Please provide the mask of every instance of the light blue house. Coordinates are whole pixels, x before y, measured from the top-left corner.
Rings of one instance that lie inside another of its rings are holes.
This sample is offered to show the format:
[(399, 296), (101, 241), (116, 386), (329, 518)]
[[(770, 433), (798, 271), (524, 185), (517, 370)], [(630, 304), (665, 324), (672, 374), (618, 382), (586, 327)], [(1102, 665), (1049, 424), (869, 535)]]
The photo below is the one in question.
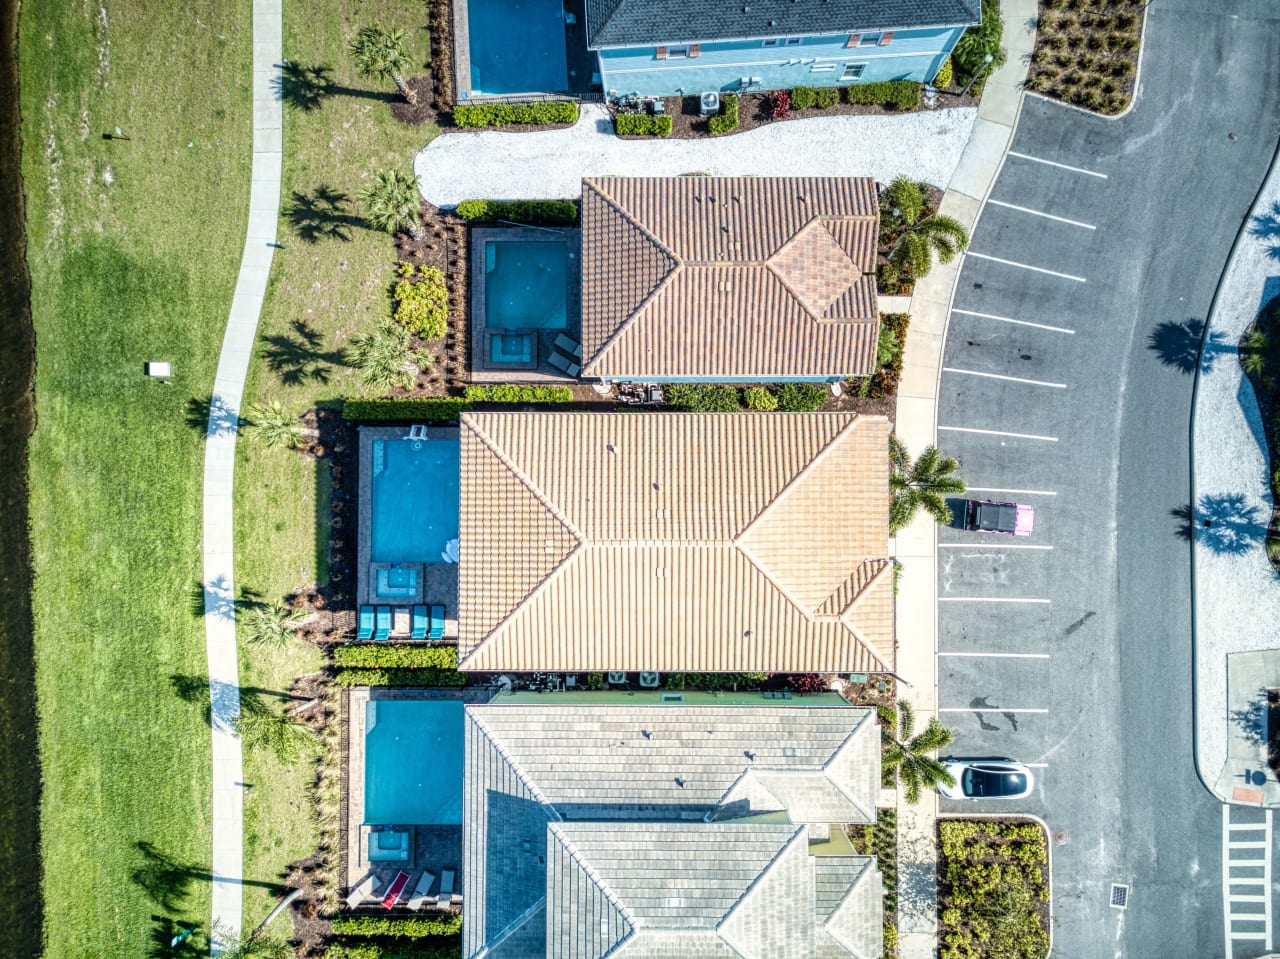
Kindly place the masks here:
[(607, 96), (680, 96), (703, 92), (787, 89), (798, 86), (829, 86), (887, 80), (930, 81), (967, 27), (980, 22), (980, 0), (586, 0), (587, 46), (596, 53), (602, 86)]

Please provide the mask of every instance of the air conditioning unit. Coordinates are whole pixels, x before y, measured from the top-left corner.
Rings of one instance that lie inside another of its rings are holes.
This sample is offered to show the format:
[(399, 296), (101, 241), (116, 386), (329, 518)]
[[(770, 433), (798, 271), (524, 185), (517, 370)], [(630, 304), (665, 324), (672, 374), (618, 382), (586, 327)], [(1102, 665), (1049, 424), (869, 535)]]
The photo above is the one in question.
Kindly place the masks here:
[(660, 681), (660, 674), (657, 672), (640, 672), (639, 677), (639, 684), (642, 688), (653, 689), (658, 688)]
[(713, 92), (705, 92), (700, 95), (700, 115), (706, 117), (718, 114), (720, 109), (720, 96), (719, 92), (711, 91)]
[(612, 685), (622, 685), (627, 682), (626, 673), (625, 671), (609, 671), (607, 675), (608, 683)]

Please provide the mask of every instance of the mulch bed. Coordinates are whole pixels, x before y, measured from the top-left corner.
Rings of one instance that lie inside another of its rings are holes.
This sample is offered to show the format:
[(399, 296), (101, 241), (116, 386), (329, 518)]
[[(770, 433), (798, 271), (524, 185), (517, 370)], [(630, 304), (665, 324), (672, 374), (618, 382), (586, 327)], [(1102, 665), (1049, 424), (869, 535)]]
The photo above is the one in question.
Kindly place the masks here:
[(1089, 110), (1112, 115), (1123, 111), (1132, 100), (1138, 71), (1145, 3), (1140, 0), (1040, 0), (1036, 44), (1032, 56), (1025, 89)]
[(406, 78), (406, 84), (417, 96), (417, 103), (411, 103), (402, 97), (397, 96), (390, 104), (392, 114), (398, 121), (410, 125), (419, 125), (439, 122), (440, 115), (437, 109), (435, 90), (431, 74)]
[(415, 348), (431, 353), (436, 359), (435, 363), (421, 371), (414, 390), (395, 390), (392, 396), (445, 396), (465, 385), (469, 375), (467, 322), (468, 260), (469, 253), (467, 225), (460, 217), (424, 202), (422, 209), (422, 231), (418, 240), (402, 232), (396, 235), (398, 261), (436, 267), (444, 273), (450, 294), (448, 329), (443, 341), (415, 340)]

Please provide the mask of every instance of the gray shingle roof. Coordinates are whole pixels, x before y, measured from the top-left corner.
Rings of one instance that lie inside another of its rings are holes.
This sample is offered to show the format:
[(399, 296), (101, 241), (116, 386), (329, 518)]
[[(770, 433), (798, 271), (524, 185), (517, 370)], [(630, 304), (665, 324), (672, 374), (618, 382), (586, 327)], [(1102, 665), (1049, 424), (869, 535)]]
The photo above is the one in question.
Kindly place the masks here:
[(981, 0), (798, 0), (610, 0), (586, 0), (587, 43), (593, 48), (732, 39), (825, 34), (873, 30), (978, 24)]

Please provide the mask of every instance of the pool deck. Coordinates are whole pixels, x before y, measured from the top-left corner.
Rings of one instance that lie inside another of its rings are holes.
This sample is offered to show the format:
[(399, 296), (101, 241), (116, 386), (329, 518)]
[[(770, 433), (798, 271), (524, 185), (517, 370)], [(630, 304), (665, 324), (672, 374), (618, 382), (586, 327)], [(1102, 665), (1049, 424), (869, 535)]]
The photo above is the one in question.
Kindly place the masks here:
[[(404, 870), (410, 874), (410, 881), (401, 903), (408, 899), (424, 871), (431, 871), (435, 877), (429, 892), (432, 897), (420, 912), (435, 911), (435, 897), (438, 893), (443, 869), (453, 869), (455, 873), (453, 909), (461, 908), (462, 825), (396, 824), (395, 828), (412, 827), (413, 857), (407, 862), (367, 862), (364, 844), (369, 831), (364, 825), (365, 741), (365, 704), (371, 700), (438, 700), (487, 703), (492, 695), (490, 690), (476, 687), (440, 689), (373, 687), (355, 687), (346, 692), (344, 724), (346, 744), (346, 815), (345, 870), (343, 896), (371, 872), (378, 878), (377, 889), (385, 891), (398, 872)], [(363, 905), (375, 905), (380, 914), (385, 914), (378, 902), (381, 897), (376, 894)]]
[[(471, 380), (477, 383), (527, 383), (561, 385), (575, 384), (579, 381), (546, 362), (553, 350), (555, 337), (560, 333), (580, 343), (581, 320), (580, 289), (581, 232), (575, 227), (538, 228), (532, 227), (472, 227), (469, 245), (470, 256), (469, 323), (470, 336)], [(519, 330), (536, 336), (534, 365), (527, 368), (508, 365), (499, 366), (490, 363), (487, 357), (488, 338), (490, 334), (502, 332), (505, 328), (489, 328), (486, 323), (486, 294), (485, 243), (491, 240), (534, 242), (568, 242), (571, 258), (567, 264), (566, 329)]]
[[(445, 605), (445, 639), (456, 639), (458, 634), (458, 564), (434, 562), (404, 564), (373, 563), (371, 556), (372, 526), (372, 445), (375, 440), (400, 441), (408, 435), (406, 427), (362, 427), (359, 434), (358, 536), (357, 565), (357, 606), (369, 604), (408, 610), (413, 604)], [(419, 567), (419, 586), (414, 596), (378, 599), (375, 594), (373, 584), (377, 567), (391, 565), (407, 565)], [(461, 434), (457, 427), (428, 427), (427, 440), (458, 440)], [(408, 640), (408, 625), (401, 630), (402, 617), (395, 615), (392, 638), (399, 641)]]

